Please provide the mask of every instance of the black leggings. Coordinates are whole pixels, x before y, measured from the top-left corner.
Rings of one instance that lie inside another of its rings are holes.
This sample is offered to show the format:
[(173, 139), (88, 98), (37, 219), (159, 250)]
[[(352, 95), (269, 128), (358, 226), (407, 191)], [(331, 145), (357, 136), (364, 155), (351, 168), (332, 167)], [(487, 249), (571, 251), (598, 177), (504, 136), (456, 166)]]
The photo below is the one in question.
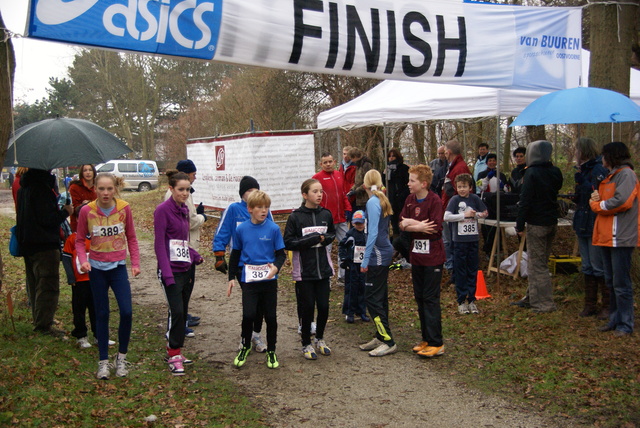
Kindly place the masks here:
[(243, 311), (242, 330), (243, 346), (250, 347), (255, 321), (259, 315), (261, 320), (263, 315), (266, 322), (267, 328), (267, 351), (275, 351), (277, 339), (277, 280), (266, 281), (246, 283), (241, 283)]
[(314, 318), (314, 310), (317, 305), (316, 334), (316, 339), (322, 339), (328, 318), (329, 312), (330, 278), (316, 280), (306, 280), (299, 282), (297, 297), (299, 307), (301, 310), (301, 338), (303, 347), (311, 344), (311, 336), (310, 332), (311, 324)]

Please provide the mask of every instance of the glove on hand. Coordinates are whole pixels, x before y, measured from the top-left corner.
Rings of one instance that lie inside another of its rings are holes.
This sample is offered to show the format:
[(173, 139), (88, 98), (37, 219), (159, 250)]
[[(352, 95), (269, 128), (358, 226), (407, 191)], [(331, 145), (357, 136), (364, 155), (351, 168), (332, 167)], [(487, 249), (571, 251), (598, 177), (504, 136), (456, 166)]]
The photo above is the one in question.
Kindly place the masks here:
[(228, 270), (228, 266), (225, 259), (225, 252), (223, 251), (215, 251), (214, 254), (216, 258), (215, 267), (216, 270), (224, 274), (227, 274)]
[(496, 170), (492, 170), (487, 174), (487, 178), (491, 179), (492, 178), (496, 176)]

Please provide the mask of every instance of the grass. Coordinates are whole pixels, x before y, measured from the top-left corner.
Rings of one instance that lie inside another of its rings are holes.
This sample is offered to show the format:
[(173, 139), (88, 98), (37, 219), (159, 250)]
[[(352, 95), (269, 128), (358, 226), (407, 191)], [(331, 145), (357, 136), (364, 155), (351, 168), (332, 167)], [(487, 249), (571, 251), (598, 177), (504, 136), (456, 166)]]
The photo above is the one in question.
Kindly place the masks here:
[[(446, 356), (424, 362), (427, 369), (486, 394), (500, 395), (528, 409), (566, 418), (567, 422), (606, 427), (640, 427), (640, 362), (637, 351), (639, 344), (638, 334), (621, 340), (595, 330), (602, 323), (593, 318), (578, 318), (583, 296), (580, 274), (554, 275), (554, 296), (560, 311), (539, 315), (508, 305), (526, 290), (526, 280), (501, 276), (499, 289), (494, 276), (486, 279), (492, 298), (479, 301), (480, 315), (458, 316), (454, 292), (443, 278), (442, 309)], [(220, 426), (263, 426), (267, 424), (255, 403), (251, 402), (217, 370), (204, 364), (194, 366), (188, 377), (167, 377), (157, 337), (158, 311), (138, 306), (134, 307), (134, 335), (131, 354), (136, 368), (128, 378), (99, 383), (94, 377), (96, 364), (94, 352), (80, 352), (68, 343), (33, 335), (29, 323), (30, 316), (24, 303), (22, 260), (13, 258), (1, 247), (5, 267), (4, 294), (10, 289), (18, 302), (14, 315), (17, 332), (13, 332), (6, 308), (1, 311), (0, 333), (3, 344), (0, 355), (7, 368), (0, 375), (0, 425), (62, 425), (143, 426), (145, 417), (154, 414), (158, 417), (157, 425)], [(409, 271), (389, 272), (391, 328), (400, 347), (407, 349), (419, 341), (419, 325)], [(152, 212), (165, 193), (162, 189), (145, 193), (124, 193), (124, 197), (133, 203), (138, 236), (152, 238)], [(332, 325), (344, 334), (369, 339), (373, 327), (369, 324), (337, 322)], [(58, 318), (71, 321), (70, 288), (63, 285)], [(570, 254), (573, 241), (571, 229), (563, 227), (558, 238), (559, 254)], [(331, 298), (331, 318), (341, 320), (342, 288), (334, 288)], [(210, 243), (217, 222), (213, 219), (205, 223), (201, 242)], [(11, 221), (0, 216), (0, 228), (7, 243)], [(208, 244), (202, 244), (202, 252), (208, 258)], [(282, 277), (285, 282), (288, 268)]]
[[(85, 351), (77, 350), (73, 336), (67, 342), (33, 333), (24, 287), (24, 267), (22, 259), (10, 257), (4, 244), (1, 250), (5, 268), (0, 315), (0, 358), (5, 368), (0, 373), (0, 426), (150, 426), (144, 419), (152, 415), (156, 416), (155, 426), (231, 426), (254, 427), (266, 425), (258, 406), (250, 400), (214, 366), (209, 364), (195, 364), (189, 368), (189, 376), (175, 377), (170, 375), (163, 360), (162, 343), (158, 335), (158, 325), (164, 323), (164, 311), (134, 304), (134, 321), (129, 358), (134, 367), (128, 377), (102, 381), (96, 380), (97, 356), (95, 347)], [(151, 205), (161, 193), (149, 192), (145, 194), (124, 194), (125, 199), (135, 199), (135, 214), (140, 236), (152, 237), (144, 218), (153, 211)], [(62, 279), (60, 301), (57, 316), (65, 330), (71, 331), (71, 288)], [(3, 242), (8, 242), (8, 230), (14, 221), (0, 215), (0, 228)], [(5, 301), (6, 292), (11, 292), (14, 304), (13, 325)], [(111, 316), (111, 337), (117, 336), (118, 315), (116, 309)], [(113, 300), (110, 307), (118, 308)]]

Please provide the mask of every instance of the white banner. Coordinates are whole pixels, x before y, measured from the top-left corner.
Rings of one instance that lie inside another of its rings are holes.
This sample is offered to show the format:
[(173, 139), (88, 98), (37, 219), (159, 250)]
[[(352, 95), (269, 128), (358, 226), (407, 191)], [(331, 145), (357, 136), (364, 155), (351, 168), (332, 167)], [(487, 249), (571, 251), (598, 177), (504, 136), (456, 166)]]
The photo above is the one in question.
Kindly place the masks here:
[(302, 182), (315, 174), (314, 147), (314, 137), (311, 131), (282, 131), (236, 135), (211, 138), (192, 139), (187, 142), (187, 157), (194, 162), (198, 171), (197, 178), (193, 185), (198, 201), (202, 201), (207, 207), (222, 210), (232, 203), (240, 200), (239, 189), (240, 180), (246, 175), (254, 177), (260, 185), (260, 189), (266, 192), (272, 200), (271, 209), (272, 213), (289, 212), (303, 203), (300, 188)]
[(85, 45), (215, 60), (233, 63), (303, 71), (349, 75), (383, 79), (392, 79), (529, 89), (561, 89), (579, 86), (581, 70), (581, 8), (529, 7), (434, 0), (424, 1), (396, 0), (163, 0), (30, 0), (29, 36)]

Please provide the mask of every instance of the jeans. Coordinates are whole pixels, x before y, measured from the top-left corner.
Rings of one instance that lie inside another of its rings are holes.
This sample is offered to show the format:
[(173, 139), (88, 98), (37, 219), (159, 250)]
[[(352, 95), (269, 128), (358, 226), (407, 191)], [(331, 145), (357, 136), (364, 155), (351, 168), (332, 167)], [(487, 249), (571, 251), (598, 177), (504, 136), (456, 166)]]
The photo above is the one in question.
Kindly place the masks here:
[(185, 334), (186, 317), (188, 306), (188, 296), (191, 290), (190, 283), (190, 270), (183, 272), (173, 272), (175, 283), (168, 286), (161, 280), (161, 284), (168, 304), (168, 318), (167, 322), (168, 338), (168, 348), (173, 349), (180, 349), (184, 346)]
[(457, 242), (454, 249), (454, 267), (455, 287), (457, 295), (458, 306), (466, 301), (470, 303), (475, 301), (477, 273), (479, 262), (479, 244), (477, 240), (474, 242)]
[(369, 313), (375, 324), (376, 328), (376, 338), (391, 347), (395, 344), (390, 329), (389, 325), (388, 284), (388, 280), (389, 266), (369, 266), (366, 273), (365, 286), (365, 300)]
[(109, 320), (110, 312), (108, 290), (111, 288), (118, 304), (120, 316), (120, 321), (118, 331), (118, 342), (119, 352), (123, 354), (127, 353), (131, 333), (132, 321), (132, 307), (131, 290), (127, 272), (126, 265), (119, 265), (115, 268), (107, 271), (104, 271), (94, 268), (89, 272), (91, 288), (94, 301), (94, 306), (96, 313), (96, 325), (99, 354), (99, 360), (108, 360)]
[(275, 351), (277, 339), (277, 316), (276, 312), (277, 304), (277, 280), (271, 280), (261, 282), (241, 283), (242, 291), (242, 302), (243, 308), (242, 331), (243, 345), (250, 348), (254, 323), (257, 316), (264, 317), (267, 328), (267, 351)]
[(540, 226), (527, 224), (526, 231), (528, 250), (528, 285), (527, 294), (532, 310), (538, 312), (551, 312), (557, 309), (553, 299), (553, 287), (548, 266), (548, 262), (551, 251), (551, 246), (557, 230), (557, 226)]
[(609, 326), (617, 330), (632, 334), (634, 325), (634, 308), (633, 285), (630, 273), (632, 254), (635, 247), (601, 247), (603, 254), (605, 282), (611, 293), (610, 306)]
[(581, 260), (581, 270), (584, 275), (590, 275), (598, 277), (604, 277), (603, 258), (603, 254), (602, 247), (592, 245), (592, 237), (582, 237), (578, 236), (577, 238)]
[(316, 280), (304, 280), (299, 282), (298, 290), (297, 296), (301, 313), (301, 338), (303, 347), (311, 344), (311, 334), (310, 336), (311, 322), (313, 321), (315, 308), (317, 305), (316, 334), (316, 339), (323, 339), (324, 332), (329, 314), (330, 278)]
[(36, 330), (44, 331), (49, 329), (53, 323), (58, 304), (59, 296), (59, 281), (60, 249), (41, 251), (31, 255), (25, 255), (24, 257), (26, 272), (27, 293), (29, 297), (34, 325)]
[(442, 235), (444, 246), (445, 246), (446, 260), (444, 267), (449, 271), (453, 270), (454, 266), (453, 253), (454, 244), (453, 241), (450, 227), (449, 222), (443, 222), (442, 224), (443, 226)]
[(414, 296), (417, 304), (421, 327), (422, 341), (428, 342), (429, 346), (437, 346), (443, 346), (441, 315), (440, 293), (441, 289), (440, 283), (442, 278), (442, 265), (434, 266), (420, 266), (412, 265), (412, 277), (414, 292)]

